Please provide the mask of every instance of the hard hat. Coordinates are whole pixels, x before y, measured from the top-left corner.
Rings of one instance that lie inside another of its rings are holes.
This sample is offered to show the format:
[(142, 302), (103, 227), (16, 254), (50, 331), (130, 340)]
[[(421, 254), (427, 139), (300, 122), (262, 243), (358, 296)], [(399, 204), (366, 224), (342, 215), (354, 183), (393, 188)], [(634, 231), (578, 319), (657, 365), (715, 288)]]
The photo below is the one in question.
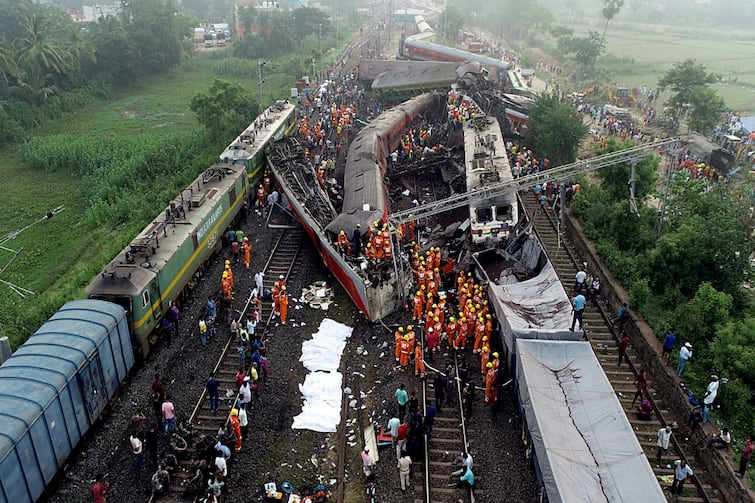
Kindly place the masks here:
[(405, 331), (404, 330), (404, 328), (402, 327), (398, 327), (398, 331), (401, 332)]
[(426, 288), (426, 287), (424, 284), (420, 286), (421, 290), (425, 290)]
[(429, 328), (428, 329), (428, 333), (433, 333), (434, 331), (435, 330), (431, 327)]
[(410, 214), (409, 213), (408, 218), (413, 218), (413, 214)]
[(455, 322), (456, 320), (456, 318), (452, 316), (451, 315), (450, 320), (451, 322)]
[(435, 322), (439, 322), (439, 318), (437, 316), (433, 318), (434, 323)]
[(416, 241), (412, 241), (411, 243), (413, 246), (416, 245)]
[(421, 295), (421, 291), (419, 289), (416, 293), (417, 296), (420, 296)]
[(409, 331), (413, 330), (413, 326), (412, 325), (408, 325), (407, 328), (408, 332)]
[(437, 268), (434, 268), (434, 272), (439, 272), (439, 268), (435, 267)]
[(341, 235), (345, 235), (345, 231), (343, 230), (342, 230), (338, 233)]
[(230, 260), (225, 260), (225, 264), (226, 266), (230, 265)]
[(245, 242), (249, 241), (248, 237), (245, 236), (243, 239), (244, 243)]
[(278, 281), (275, 281), (274, 284), (274, 286), (278, 286), (280, 285)]
[(488, 362), (486, 366), (486, 368), (492, 368), (493, 366), (493, 364), (489, 362)]
[(376, 227), (378, 226), (378, 222), (376, 221), (374, 221), (372, 225), (375, 227)]
[(485, 318), (489, 320), (491, 319), (491, 315), (489, 314), (487, 314), (486, 313)]
[(281, 287), (283, 292), (284, 291), (286, 290), (286, 286), (284, 285)]
[(372, 246), (371, 243), (367, 243), (366, 247), (368, 248)]
[(228, 277), (228, 272), (226, 271), (224, 271), (222, 277), (223, 279), (227, 279)]
[(238, 414), (238, 410), (234, 408), (234, 409), (231, 410), (231, 415), (233, 416), (237, 416)]
[(358, 223), (356, 226), (357, 228), (361, 228), (361, 224)]
[(432, 308), (436, 308), (438, 307), (437, 304), (433, 303), (432, 306)]
[(404, 335), (404, 340), (407, 341), (409, 340), (409, 336), (408, 335)]
[(497, 352), (495, 352), (492, 354), (494, 358), (498, 358), (499, 357), (499, 353)]
[(461, 320), (461, 322), (465, 323), (467, 320), (465, 317), (462, 317)]
[(487, 341), (488, 339), (488, 337), (487, 336), (483, 336), (482, 341)]
[(487, 346), (483, 346), (482, 349), (482, 351), (487, 353), (489, 352), (489, 348)]
[(432, 298), (433, 294), (432, 292), (428, 292), (427, 296), (429, 297), (427, 298)]

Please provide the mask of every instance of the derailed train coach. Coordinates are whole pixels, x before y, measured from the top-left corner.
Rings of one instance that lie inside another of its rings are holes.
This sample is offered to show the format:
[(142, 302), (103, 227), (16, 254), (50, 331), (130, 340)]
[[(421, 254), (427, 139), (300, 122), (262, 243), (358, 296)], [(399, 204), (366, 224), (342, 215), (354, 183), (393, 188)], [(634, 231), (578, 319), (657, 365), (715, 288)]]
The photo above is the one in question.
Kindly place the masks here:
[(26, 341), (0, 368), (0, 503), (32, 503), (40, 497), (73, 450), (95, 423), (118, 392), (121, 383), (134, 365), (134, 357), (128, 327), (126, 312), (121, 306), (100, 300), (76, 300), (65, 304)]

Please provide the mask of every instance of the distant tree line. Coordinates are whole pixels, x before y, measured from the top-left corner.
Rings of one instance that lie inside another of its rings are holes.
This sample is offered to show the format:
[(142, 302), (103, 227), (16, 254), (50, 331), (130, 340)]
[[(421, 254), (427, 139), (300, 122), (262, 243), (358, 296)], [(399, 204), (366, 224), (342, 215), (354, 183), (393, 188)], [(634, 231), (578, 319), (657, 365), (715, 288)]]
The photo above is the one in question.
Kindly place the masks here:
[(3, 125), (0, 135), (0, 143), (17, 140), (46, 120), (74, 110), (95, 99), (107, 97), (115, 86), (129, 85), (135, 80), (148, 75), (168, 72), (180, 64), (185, 47), (190, 47), (191, 20), (179, 14), (174, 0), (131, 0), (124, 2), (118, 15), (99, 18), (95, 24), (79, 25), (64, 11), (53, 5), (32, 3), (28, 0), (0, 0), (0, 121)]

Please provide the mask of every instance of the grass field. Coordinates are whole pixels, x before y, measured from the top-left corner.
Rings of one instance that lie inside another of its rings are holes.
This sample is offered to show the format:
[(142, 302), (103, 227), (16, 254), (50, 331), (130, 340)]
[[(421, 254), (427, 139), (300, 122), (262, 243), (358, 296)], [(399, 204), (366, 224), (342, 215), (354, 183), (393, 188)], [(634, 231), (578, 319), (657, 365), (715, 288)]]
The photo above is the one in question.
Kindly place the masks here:
[[(81, 195), (81, 182), (77, 174), (27, 170), (21, 165), (20, 146), (0, 150), (0, 178), (3, 191), (3, 203), (0, 207), (0, 237), (33, 223), (52, 208), (64, 205), (64, 211), (50, 220), (35, 225), (3, 245), (21, 252), (0, 278), (35, 292), (33, 296), (23, 299), (5, 285), (0, 283), (0, 330), (9, 337), (14, 347), (35, 331), (41, 322), (57, 310), (65, 301), (83, 296), (85, 286), (101, 269), (147, 222), (130, 222), (116, 229), (92, 228), (82, 223), (84, 208)], [(66, 119), (45, 126), (33, 134), (106, 137), (117, 136), (149, 135), (153, 131), (183, 132), (199, 127), (196, 118), (189, 108), (191, 97), (199, 91), (205, 91), (215, 77), (212, 60), (193, 59), (169, 75), (147, 80), (108, 101), (91, 106)], [(265, 74), (265, 101), (272, 101), (272, 97), (285, 98), (294, 81), (290, 75)], [(257, 81), (222, 77), (240, 84), (257, 97)], [(0, 248), (0, 270), (14, 257), (13, 253)]]
[[(725, 81), (736, 79), (736, 82), (719, 82), (713, 86), (724, 99), (728, 107), (748, 115), (755, 113), (755, 31), (728, 31), (711, 29), (705, 30), (655, 25), (641, 25), (629, 23), (610, 24), (607, 33), (607, 52), (619, 58), (633, 59), (633, 64), (612, 65), (614, 79), (620, 85), (631, 87), (643, 84), (651, 88), (656, 86), (660, 76), (676, 63), (688, 58), (692, 58), (705, 65), (708, 70), (721, 75)], [(584, 34), (595, 26), (573, 26), (576, 34)]]

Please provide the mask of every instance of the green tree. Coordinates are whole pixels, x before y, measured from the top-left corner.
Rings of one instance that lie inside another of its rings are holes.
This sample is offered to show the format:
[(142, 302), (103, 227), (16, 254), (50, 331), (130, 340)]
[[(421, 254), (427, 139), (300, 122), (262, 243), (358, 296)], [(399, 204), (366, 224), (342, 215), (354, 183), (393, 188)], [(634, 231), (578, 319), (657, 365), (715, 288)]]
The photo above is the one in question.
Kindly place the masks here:
[(604, 40), (606, 34), (608, 25), (611, 20), (619, 13), (624, 4), (624, 0), (603, 0), (604, 5), (601, 11), (602, 16), (605, 20), (604, 30), (603, 31), (602, 37)]
[(436, 27), (444, 40), (453, 40), (456, 35), (464, 27), (464, 14), (459, 9), (452, 5), (447, 5), (442, 12)]
[[(631, 175), (631, 163), (621, 163), (600, 170), (596, 172), (602, 187), (614, 201), (627, 201), (630, 193), (629, 186)], [(637, 163), (635, 170), (635, 196), (638, 206), (641, 206), (647, 196), (654, 190), (657, 179), (657, 171), (661, 159), (657, 156), (653, 156)], [(606, 149), (596, 151), (597, 156), (633, 147), (634, 143), (630, 141), (620, 142), (613, 138), (609, 138)]]
[(719, 328), (729, 321), (729, 315), (733, 306), (733, 300), (731, 296), (717, 290), (709, 282), (704, 282), (699, 286), (692, 299), (676, 308), (673, 325), (683, 340), (692, 342), (693, 346), (700, 348), (706, 347), (714, 338), (715, 334)]
[(713, 128), (721, 121), (721, 115), (725, 112), (726, 108), (724, 100), (719, 96), (715, 90), (709, 87), (698, 86), (690, 91), (690, 102), (692, 106), (688, 119), (689, 128), (706, 134), (712, 132)]
[(571, 35), (563, 36), (558, 39), (558, 49), (565, 55), (573, 54), (574, 61), (578, 64), (584, 76), (588, 76), (592, 74), (598, 58), (605, 52), (606, 44), (605, 39), (597, 32), (591, 30), (586, 37), (580, 37)]
[(706, 67), (692, 59), (688, 59), (676, 64), (660, 78), (658, 85), (661, 90), (670, 89), (673, 93), (667, 102), (676, 112), (679, 117), (684, 110), (690, 109), (689, 126), (702, 132), (708, 132), (720, 119), (720, 114), (726, 109), (723, 101), (709, 85), (717, 81), (718, 77), (714, 74), (707, 71)]
[(540, 156), (547, 157), (551, 160), (552, 165), (564, 164), (575, 161), (580, 141), (585, 137), (589, 129), (576, 112), (573, 105), (555, 94), (545, 94), (536, 95), (530, 110), (529, 119), (528, 140)]
[(53, 74), (61, 74), (66, 66), (66, 59), (69, 55), (50, 38), (50, 20), (43, 15), (36, 13), (32, 10), (28, 10), (23, 17), (23, 24), (24, 32), (23, 37), (16, 41), (17, 48), (16, 57), (17, 64), (25, 76), (25, 80), (43, 83)]
[(735, 426), (745, 431), (752, 431), (755, 421), (755, 417), (751, 414), (752, 406), (752, 391), (755, 387), (755, 317), (750, 316), (740, 320), (732, 320), (718, 330), (708, 348), (713, 368), (717, 370), (721, 376), (729, 377), (730, 381), (726, 386), (726, 392), (721, 398), (722, 405), (727, 416), (733, 419)]
[(191, 110), (197, 115), (198, 122), (219, 138), (242, 130), (253, 121), (258, 114), (258, 104), (251, 94), (237, 84), (216, 78), (206, 93), (198, 93), (192, 99), (190, 105)]

